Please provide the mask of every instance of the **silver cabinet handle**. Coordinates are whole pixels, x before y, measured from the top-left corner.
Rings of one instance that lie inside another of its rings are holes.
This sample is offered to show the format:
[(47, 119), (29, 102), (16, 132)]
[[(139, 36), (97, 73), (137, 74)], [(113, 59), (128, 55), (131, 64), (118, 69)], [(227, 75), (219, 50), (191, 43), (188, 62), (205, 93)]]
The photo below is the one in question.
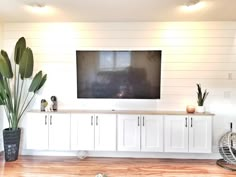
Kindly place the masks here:
[(191, 116), (191, 127), (193, 127), (193, 121)]
[(185, 119), (185, 127), (189, 126), (188, 125), (187, 122), (187, 116)]
[(143, 126), (145, 126), (145, 120), (143, 115)]
[(47, 115), (45, 115), (45, 125), (47, 125)]
[(50, 125), (52, 125), (52, 114), (50, 117)]
[(96, 126), (98, 126), (98, 116), (96, 116)]
[(93, 126), (93, 116), (91, 116), (91, 126)]
[(140, 126), (140, 117), (138, 115), (138, 126)]

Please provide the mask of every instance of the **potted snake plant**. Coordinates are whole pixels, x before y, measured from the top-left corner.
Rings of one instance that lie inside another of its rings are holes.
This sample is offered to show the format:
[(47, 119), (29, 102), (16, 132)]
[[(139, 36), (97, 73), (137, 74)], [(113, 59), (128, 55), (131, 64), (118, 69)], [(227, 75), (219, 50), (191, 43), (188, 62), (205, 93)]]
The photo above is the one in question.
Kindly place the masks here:
[(201, 85), (199, 84), (197, 84), (197, 102), (198, 106), (197, 108), (197, 112), (201, 113), (205, 112), (205, 110), (204, 103), (209, 93), (206, 89), (203, 93), (202, 90)]
[[(33, 53), (31, 49), (26, 46), (26, 41), (24, 37), (21, 37), (17, 42), (15, 46), (14, 57), (14, 68), (12, 67), (11, 62), (6, 51), (1, 50), (0, 55), (0, 103), (4, 108), (5, 114), (8, 121), (9, 127), (3, 130), (3, 135), (5, 158), (6, 161), (13, 161), (17, 160), (18, 156), (20, 139), (21, 130), (19, 127), (19, 123), (25, 112), (34, 98), (36, 94), (45, 83), (47, 79), (47, 74), (43, 75), (42, 71), (40, 71), (31, 79), (32, 77), (34, 65)], [(31, 82), (29, 85), (29, 80)]]

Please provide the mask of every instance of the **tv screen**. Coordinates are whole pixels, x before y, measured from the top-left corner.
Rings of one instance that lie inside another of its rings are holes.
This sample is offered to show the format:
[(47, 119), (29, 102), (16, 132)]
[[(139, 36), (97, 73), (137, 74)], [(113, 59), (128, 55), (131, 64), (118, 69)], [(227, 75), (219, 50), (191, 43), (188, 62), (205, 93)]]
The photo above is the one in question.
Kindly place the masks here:
[(77, 79), (77, 98), (112, 98), (139, 99), (159, 99), (160, 97), (161, 66), (161, 51), (157, 50), (147, 50), (145, 51), (76, 51)]

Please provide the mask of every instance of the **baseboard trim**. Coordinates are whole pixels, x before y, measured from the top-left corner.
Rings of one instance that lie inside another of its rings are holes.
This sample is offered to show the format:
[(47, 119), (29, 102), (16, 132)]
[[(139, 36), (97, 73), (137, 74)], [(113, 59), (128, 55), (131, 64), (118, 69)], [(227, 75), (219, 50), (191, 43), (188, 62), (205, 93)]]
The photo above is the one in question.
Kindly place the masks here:
[(210, 153), (200, 154), (194, 153), (196, 154), (188, 153), (163, 153), (165, 152), (160, 153), (156, 153), (146, 152), (147, 153), (141, 152), (105, 152), (85, 151), (70, 151), (66, 152), (52, 151), (45, 151), (23, 150), (21, 153), (21, 155), (26, 155), (53, 156), (77, 156), (78, 158), (86, 156), (89, 157), (111, 157), (130, 158), (166, 158), (185, 159), (218, 159), (220, 158), (220, 154), (218, 153)]

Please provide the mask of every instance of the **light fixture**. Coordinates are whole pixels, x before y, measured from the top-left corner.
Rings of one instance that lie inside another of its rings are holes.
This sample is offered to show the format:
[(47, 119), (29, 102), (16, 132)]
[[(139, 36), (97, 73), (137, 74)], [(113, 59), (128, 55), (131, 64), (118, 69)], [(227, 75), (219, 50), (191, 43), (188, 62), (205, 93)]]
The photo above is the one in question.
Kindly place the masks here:
[(190, 7), (195, 5), (199, 3), (201, 1), (199, 0), (189, 0), (184, 4), (188, 7)]
[(36, 2), (37, 3), (33, 3), (29, 4), (26, 6), (27, 10), (31, 12), (31, 13), (40, 14), (47, 14), (51, 12), (51, 9), (47, 6), (45, 4)]
[(181, 6), (180, 5), (180, 10), (184, 12), (194, 12), (198, 10), (203, 9), (205, 6), (206, 8), (207, 3), (205, 1), (195, 0), (187, 0), (187, 2)]
[(29, 4), (30, 9), (31, 7), (32, 12), (37, 13), (44, 13), (45, 9), (46, 11), (46, 6), (44, 4), (38, 3), (31, 3), (33, 4)]
[(46, 6), (44, 4), (38, 3), (34, 3), (30, 4), (31, 7), (36, 8), (44, 8)]

